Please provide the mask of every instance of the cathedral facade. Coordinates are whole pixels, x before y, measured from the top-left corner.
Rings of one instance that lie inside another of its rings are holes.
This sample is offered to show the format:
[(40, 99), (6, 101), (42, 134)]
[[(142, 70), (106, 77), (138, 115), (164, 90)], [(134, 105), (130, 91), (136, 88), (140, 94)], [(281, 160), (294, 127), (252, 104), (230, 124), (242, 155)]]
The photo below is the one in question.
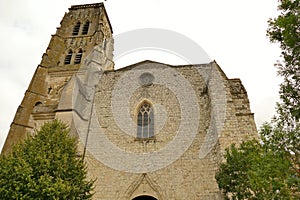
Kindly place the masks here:
[(156, 200), (213, 199), (223, 199), (215, 179), (215, 175), (225, 150), (230, 144), (257, 137), (257, 132), (246, 91), (239, 79), (229, 79), (215, 61), (203, 64), (183, 65), (174, 66), (147, 60), (115, 70), (113, 59), (113, 32), (103, 3), (72, 6), (62, 19), (60, 26), (52, 37), (46, 50), (12, 122), (2, 153), (10, 152), (12, 144), (21, 141), (44, 123), (57, 118), (69, 124), (72, 136), (78, 137), (79, 143), (78, 148), (87, 163), (89, 178), (96, 178), (94, 199), (111, 200), (128, 200), (151, 199)]

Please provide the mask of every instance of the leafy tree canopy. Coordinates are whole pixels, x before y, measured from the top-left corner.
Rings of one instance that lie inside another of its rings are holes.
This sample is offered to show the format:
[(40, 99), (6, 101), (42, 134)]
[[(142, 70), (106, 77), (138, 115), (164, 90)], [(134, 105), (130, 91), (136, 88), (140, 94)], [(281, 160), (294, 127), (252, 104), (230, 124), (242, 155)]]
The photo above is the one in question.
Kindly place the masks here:
[(279, 76), (283, 76), (284, 80), (280, 87), (280, 97), (282, 101), (281, 108), (293, 116), (291, 119), (291, 117), (288, 119), (299, 120), (300, 118), (300, 94), (299, 90), (300, 80), (300, 0), (279, 0), (278, 10), (280, 11), (279, 16), (275, 18), (268, 21), (269, 26), (267, 31), (267, 35), (270, 39), (271, 42), (279, 43), (282, 51), (281, 54), (283, 61), (277, 63)]
[(277, 17), (268, 21), (269, 27), (267, 31), (267, 35), (270, 39), (271, 42), (275, 42), (280, 44), (281, 50), (282, 61), (277, 63), (279, 75), (283, 77), (283, 81), (281, 84), (279, 93), (281, 101), (277, 105), (277, 114), (271, 122), (263, 126), (261, 131), (263, 142), (268, 143), (270, 147), (272, 146), (274, 150), (277, 149), (284, 150), (290, 153), (295, 168), (300, 168), (300, 0), (279, 0), (278, 10), (281, 12)]
[(27, 139), (22, 143), (15, 146), (10, 154), (6, 155), (1, 155), (0, 160), (0, 195), (1, 199), (50, 199), (91, 199), (92, 195), (93, 181), (88, 181), (86, 175), (86, 167), (82, 159), (78, 157), (77, 150), (77, 143), (75, 138), (70, 138), (67, 126), (58, 120), (54, 120), (53, 122), (45, 123), (37, 133), (36, 135)]
[(291, 169), (292, 169), (292, 163), (286, 156), (284, 152), (278, 151), (276, 152), (270, 149), (254, 140), (250, 141), (244, 142), (237, 148), (234, 144), (228, 149), (226, 151), (225, 158), (227, 162), (221, 164), (220, 169), (216, 176), (216, 179), (219, 186), (223, 191), (226, 199), (294, 199), (299, 199), (299, 192), (297, 197), (297, 194), (299, 181)]

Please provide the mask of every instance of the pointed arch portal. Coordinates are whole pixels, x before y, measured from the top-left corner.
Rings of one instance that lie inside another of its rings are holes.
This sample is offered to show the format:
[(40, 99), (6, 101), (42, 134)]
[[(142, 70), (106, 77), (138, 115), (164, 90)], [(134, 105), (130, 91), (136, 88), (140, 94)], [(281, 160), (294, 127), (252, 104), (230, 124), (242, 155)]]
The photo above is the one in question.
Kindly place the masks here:
[(141, 195), (143, 196), (139, 196), (132, 199), (133, 200), (157, 200), (157, 199), (151, 196)]

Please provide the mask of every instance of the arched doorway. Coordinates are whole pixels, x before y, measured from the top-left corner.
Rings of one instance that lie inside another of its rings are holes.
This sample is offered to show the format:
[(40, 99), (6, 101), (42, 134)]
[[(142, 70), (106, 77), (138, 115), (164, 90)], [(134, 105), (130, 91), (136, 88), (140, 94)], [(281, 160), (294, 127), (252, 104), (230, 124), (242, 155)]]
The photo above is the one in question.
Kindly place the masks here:
[(135, 198), (131, 200), (157, 200), (157, 199), (151, 196), (142, 195), (142, 196), (135, 197)]

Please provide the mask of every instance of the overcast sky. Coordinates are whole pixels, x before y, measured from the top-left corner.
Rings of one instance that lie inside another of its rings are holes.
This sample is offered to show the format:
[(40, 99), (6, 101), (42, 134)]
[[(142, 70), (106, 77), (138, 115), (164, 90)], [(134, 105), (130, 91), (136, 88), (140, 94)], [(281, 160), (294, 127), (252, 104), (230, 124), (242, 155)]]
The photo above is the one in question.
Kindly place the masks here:
[[(275, 103), (278, 99), (278, 87), (280, 80), (276, 75), (275, 62), (279, 57), (280, 51), (278, 45), (270, 44), (266, 36), (267, 22), (268, 18), (277, 16), (277, 0), (187, 0), (183, 1), (175, 0), (107, 0), (105, 5), (115, 35), (136, 29), (145, 28), (160, 28), (175, 31), (184, 35), (195, 42), (203, 48), (213, 60), (217, 62), (229, 78), (240, 78), (248, 93), (252, 110), (255, 114), (255, 119), (258, 127), (265, 121), (269, 121), (274, 114)], [(71, 5), (100, 2), (101, 1), (78, 0), (44, 0), (40, 1), (34, 0), (0, 0), (0, 45), (0, 95), (0, 150), (3, 144), (16, 111), (22, 99), (37, 66), (50, 41), (51, 35), (55, 33), (64, 14)], [(149, 59), (172, 64), (176, 64), (177, 60), (170, 60), (169, 56), (149, 55), (136, 54), (141, 56), (140, 60)]]

